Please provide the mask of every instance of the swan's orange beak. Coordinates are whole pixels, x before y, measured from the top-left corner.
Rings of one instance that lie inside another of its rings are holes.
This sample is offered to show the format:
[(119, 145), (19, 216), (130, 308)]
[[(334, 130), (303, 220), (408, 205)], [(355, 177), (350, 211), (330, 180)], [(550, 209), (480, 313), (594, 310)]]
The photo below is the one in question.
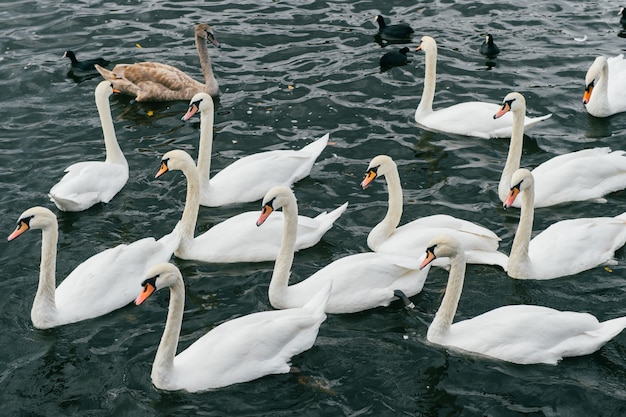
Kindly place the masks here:
[(373, 181), (376, 178), (377, 174), (375, 170), (371, 169), (366, 172), (365, 177), (361, 183), (362, 184), (360, 184), (363, 189), (366, 189)]
[(158, 178), (165, 173), (168, 172), (168, 167), (167, 162), (168, 160), (166, 159), (161, 161), (160, 167), (158, 171), (155, 176), (155, 178)]
[(256, 223), (257, 226), (261, 226), (267, 219), (274, 210), (272, 206), (269, 204), (267, 204), (263, 206), (261, 213)]
[(520, 192), (520, 190), (519, 186), (515, 186), (513, 187), (512, 187), (506, 199), (503, 204), (503, 208), (506, 209), (510, 208), (513, 204)]
[(590, 100), (591, 95), (594, 87), (593, 83), (590, 83), (585, 90), (584, 93), (582, 101), (584, 105), (588, 104)]
[(423, 261), (420, 266), (420, 270), (421, 270), (431, 263), (433, 261), (437, 258), (436, 257), (432, 248), (428, 248), (426, 251), (426, 257)]
[(510, 103), (508, 102), (504, 102), (501, 107), (498, 111), (493, 117), (495, 119), (502, 117), (505, 114), (511, 110)]
[(148, 298), (152, 295), (156, 289), (155, 285), (154, 284), (154, 279), (151, 279), (144, 281), (143, 285), (142, 283), (143, 289), (142, 291), (136, 299), (135, 302), (136, 306), (141, 304)]
[(112, 90), (114, 94), (121, 94), (121, 91), (118, 89), (114, 87), (112, 87)]
[(189, 106), (188, 110), (181, 120), (184, 121), (185, 121), (189, 120), (192, 116), (196, 114), (199, 109), (199, 107), (197, 103), (193, 103)]
[(8, 237), (8, 241), (11, 241), (19, 236), (28, 230), (29, 230), (29, 226), (26, 222), (22, 220), (18, 224), (16, 228)]

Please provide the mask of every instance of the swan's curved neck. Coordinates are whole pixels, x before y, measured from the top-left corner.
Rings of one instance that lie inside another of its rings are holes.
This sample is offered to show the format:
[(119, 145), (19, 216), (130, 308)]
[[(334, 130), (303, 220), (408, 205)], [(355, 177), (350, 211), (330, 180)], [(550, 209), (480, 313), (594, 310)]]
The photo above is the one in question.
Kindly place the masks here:
[(524, 125), (525, 111), (518, 111), (513, 112), (512, 116), (513, 120), (512, 125), (512, 131), (509, 149), (506, 161), (498, 187), (498, 196), (503, 203), (507, 197), (510, 190), (513, 173), (520, 168), (523, 146)]
[(610, 110), (610, 104), (608, 98), (608, 91), (609, 69), (608, 63), (601, 68), (600, 75), (597, 79), (597, 82), (595, 83), (593, 92), (591, 98), (591, 104), (595, 107), (600, 108), (606, 111)]
[(463, 288), (466, 265), (465, 257), (463, 252), (458, 252), (449, 258), (451, 262), (448, 281), (442, 302), (427, 332), (427, 340), (434, 342), (438, 342), (448, 334), (455, 315)]
[(507, 267), (507, 272), (511, 277), (518, 278), (522, 278), (528, 275), (528, 269), (530, 268), (529, 245), (531, 239), (534, 216), (534, 187), (529, 187), (523, 191), (521, 209), (519, 223), (512, 245)]
[(205, 110), (201, 112), (200, 135), (200, 140), (198, 150), (198, 157), (197, 164), (200, 181), (204, 182), (208, 182), (210, 177), (211, 157), (212, 152), (213, 136), (214, 114), (212, 109), (210, 110)]
[(207, 92), (212, 89), (213, 89), (217, 82), (214, 76), (211, 63), (210, 57), (208, 52), (207, 41), (200, 36), (196, 36), (195, 42), (201, 66), (202, 71), (205, 81), (207, 88)]
[(269, 300), (274, 308), (283, 308), (289, 283), (289, 277), (291, 268), (293, 263), (296, 239), (298, 223), (298, 210), (296, 201), (294, 200), (283, 206), (284, 226), (281, 244), (276, 260), (268, 291)]
[(437, 54), (437, 49), (435, 48), (427, 52), (425, 50), (425, 73), (422, 96), (416, 111), (416, 118), (420, 115), (425, 115), (433, 112), (433, 104), (436, 86), (436, 76)]
[[(179, 279), (170, 287), (170, 298), (166, 324), (163, 333), (153, 364), (151, 376), (153, 381), (166, 381), (173, 370), (175, 357), (181, 330), (184, 308), (185, 291), (183, 281)], [(154, 383), (160, 386), (165, 384)]]
[(368, 236), (367, 241), (369, 247), (374, 250), (383, 242), (391, 236), (400, 222), (403, 210), (403, 193), (399, 175), (397, 169), (393, 169), (385, 175), (388, 191), (388, 209), (386, 214), (382, 221), (371, 230)]
[(100, 119), (103, 133), (106, 155), (106, 163), (127, 164), (126, 160), (117, 140), (111, 113), (110, 105), (108, 96), (101, 95), (96, 97), (96, 104)]
[(56, 288), (55, 277), (57, 252), (58, 230), (58, 226), (56, 222), (52, 225), (42, 229), (42, 244), (40, 270), (39, 282), (37, 291), (31, 311), (31, 319), (36, 328), (47, 328), (52, 326), (57, 314), (55, 295)]
[(185, 176), (187, 181), (187, 187), (185, 204), (180, 223), (181, 242), (175, 253), (185, 253), (188, 245), (191, 245), (194, 239), (195, 229), (199, 210), (200, 196), (200, 182), (198, 170), (194, 164), (191, 162), (184, 166), (181, 170)]

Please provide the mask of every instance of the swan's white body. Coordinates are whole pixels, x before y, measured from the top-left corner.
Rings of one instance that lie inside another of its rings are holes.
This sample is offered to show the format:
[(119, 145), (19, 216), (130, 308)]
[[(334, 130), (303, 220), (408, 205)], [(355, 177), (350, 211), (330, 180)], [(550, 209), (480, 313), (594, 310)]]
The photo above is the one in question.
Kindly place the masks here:
[(145, 238), (127, 245), (122, 244), (94, 255), (79, 265), (55, 288), (55, 278), (58, 232), (56, 216), (48, 209), (41, 207), (34, 207), (22, 213), (16, 231), (9, 237), (10, 241), (30, 228), (42, 230), (42, 249), (39, 284), (31, 312), (31, 320), (36, 328), (45, 329), (100, 316), (120, 308), (132, 302), (148, 268), (156, 263), (168, 261), (180, 241), (177, 230), (158, 240), (151, 238)]
[(105, 161), (92, 161), (75, 163), (66, 168), (64, 177), (55, 185), (51, 189), (49, 193), (50, 200), (61, 210), (71, 212), (83, 211), (100, 202), (108, 203), (125, 185), (129, 177), (129, 167), (122, 151), (118, 144), (114, 128), (108, 96), (114, 92), (109, 81), (102, 81), (95, 90), (95, 99), (102, 127), (105, 145), (106, 155)]
[[(376, 252), (394, 254), (415, 257), (415, 251), (419, 252), (425, 249), (428, 242), (438, 235), (448, 234), (460, 241), (462, 246), (466, 252), (469, 263), (497, 265), (505, 268), (509, 258), (498, 250), (500, 238), (490, 230), (474, 223), (447, 215), (433, 215), (417, 219), (398, 227), (401, 219), (403, 208), (403, 199), (400, 179), (396, 164), (388, 155), (378, 155), (370, 162), (366, 176), (361, 184), (364, 189), (374, 181), (375, 177), (384, 176), (387, 183), (388, 193), (388, 210), (383, 220), (370, 231), (367, 240), (369, 248)], [(447, 261), (444, 257), (435, 261), (434, 266), (447, 266)]]
[(296, 219), (298, 215), (297, 203), (292, 192), (288, 187), (278, 186), (269, 190), (264, 200), (262, 213), (259, 219), (259, 224), (263, 223), (270, 214), (282, 206), (285, 223), (281, 247), (275, 265), (269, 288), (269, 300), (273, 307), (281, 309), (298, 307), (307, 303), (315, 293), (332, 281), (332, 291), (325, 311), (329, 313), (352, 313), (387, 305), (396, 298), (393, 291), (400, 290), (409, 298), (421, 291), (428, 271), (420, 271), (419, 255), (416, 250), (414, 257), (377, 253), (364, 253), (347, 256), (333, 262), (309, 277), (293, 285), (288, 283), (294, 256), (294, 244), (296, 237)]
[(121, 92), (134, 96), (138, 102), (159, 101), (188, 100), (201, 90), (212, 96), (219, 96), (219, 85), (213, 73), (211, 62), (207, 46), (207, 40), (218, 47), (220, 46), (215, 38), (212, 28), (206, 24), (199, 24), (194, 28), (195, 42), (205, 82), (204, 84), (197, 81), (179, 69), (170, 65), (154, 62), (142, 62), (131, 64), (118, 64), (110, 71), (96, 64), (95, 68), (105, 79), (111, 81)]
[[(623, 150), (613, 151), (608, 147), (587, 149), (557, 156), (541, 164), (532, 171), (535, 182), (535, 192), (534, 207), (546, 207), (566, 202), (590, 200), (605, 201), (601, 198), (606, 194), (626, 188), (626, 154)], [(508, 94), (504, 99), (501, 109), (494, 116), (499, 117), (510, 112), (513, 116), (513, 127), (507, 159), (498, 186), (498, 196), (503, 203), (509, 194), (512, 174), (520, 168), (523, 144), (524, 128), (523, 122), (526, 109), (526, 103), (524, 98), (521, 94), (514, 92)], [(514, 201), (514, 207), (520, 207), (520, 201)]]
[(280, 150), (268, 151), (249, 155), (238, 160), (226, 167), (210, 179), (210, 170), (213, 136), (214, 105), (212, 99), (204, 93), (200, 93), (192, 98), (188, 112), (183, 116), (183, 120), (187, 120), (199, 110), (201, 115), (201, 131), (197, 165), (200, 173), (201, 189), (200, 205), (212, 207), (236, 203), (242, 203), (260, 200), (273, 185), (290, 185), (309, 175), (315, 161), (328, 143), (329, 135), (327, 134), (299, 150)]
[(452, 324), (462, 291), (465, 273), (465, 261), (462, 250), (457, 242), (447, 236), (441, 236), (430, 243), (427, 257), (425, 264), (435, 257), (442, 256), (450, 257), (451, 263), (448, 282), (443, 300), (427, 332), (427, 339), (432, 343), (519, 364), (555, 364), (564, 357), (587, 355), (596, 351), (626, 327), (626, 316), (599, 323), (595, 317), (588, 313), (564, 312), (541, 306), (527, 305), (513, 305), (500, 307), (470, 319)]
[(246, 315), (220, 324), (176, 356), (183, 316), (185, 292), (183, 280), (179, 270), (173, 264), (159, 264), (150, 270), (144, 283), (144, 291), (135, 302), (140, 305), (155, 289), (170, 287), (170, 300), (166, 325), (154, 361), (151, 374), (152, 381), (157, 388), (165, 390), (183, 390), (194, 392), (218, 388), (249, 381), (271, 374), (289, 373), (291, 357), (310, 349), (314, 345), (321, 323), (326, 319), (324, 308), (329, 296), (330, 287), (323, 288), (316, 294), (312, 294), (311, 301), (301, 308), (267, 311)]
[(510, 207), (517, 195), (521, 194), (522, 203), (519, 223), (511, 249), (507, 270), (508, 276), (521, 279), (550, 279), (578, 273), (606, 263), (614, 262), (614, 252), (626, 243), (626, 213), (613, 217), (598, 217), (563, 220), (551, 225), (531, 240), (534, 214), (533, 197), (534, 182), (532, 173), (525, 169), (521, 169), (514, 173), (511, 183), (511, 192), (504, 204), (505, 209)]
[[(505, 116), (499, 119), (494, 119), (493, 116), (500, 106), (495, 103), (477, 102), (469, 102), (461, 103), (445, 108), (433, 111), (433, 104), (436, 86), (437, 45), (433, 37), (423, 36), (418, 50), (424, 50), (426, 63), (424, 85), (421, 100), (415, 112), (415, 120), (417, 124), (428, 130), (453, 134), (485, 138), (510, 137), (512, 129), (512, 118)], [(528, 130), (543, 120), (549, 118), (551, 114), (538, 117), (525, 117), (525, 125)]]
[(597, 117), (607, 117), (617, 113), (626, 112), (626, 96), (623, 91), (626, 91), (626, 61), (622, 53), (621, 55), (608, 58), (601, 56), (597, 57), (586, 73), (585, 82), (586, 89), (583, 98), (583, 103), (588, 113)]
[[(258, 228), (255, 224), (258, 217), (258, 212), (244, 212), (215, 225), (201, 235), (194, 237), (199, 207), (200, 183), (198, 171), (191, 157), (185, 151), (175, 150), (163, 155), (161, 169), (157, 176), (169, 170), (181, 170), (187, 179), (187, 193), (184, 211), (180, 222), (181, 242), (175, 254), (178, 258), (205, 262), (220, 263), (274, 261), (279, 251), (283, 226), (282, 215), (271, 221), (265, 228)], [(318, 243), (326, 232), (331, 228), (336, 220), (346, 209), (348, 202), (329, 213), (325, 212), (313, 218), (298, 215), (296, 250), (308, 248)]]

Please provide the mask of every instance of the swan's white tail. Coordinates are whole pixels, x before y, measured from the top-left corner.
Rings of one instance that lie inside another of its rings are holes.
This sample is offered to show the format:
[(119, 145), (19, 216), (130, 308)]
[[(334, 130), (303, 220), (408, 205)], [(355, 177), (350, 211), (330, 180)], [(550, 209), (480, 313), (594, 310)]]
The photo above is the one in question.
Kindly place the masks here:
[(300, 150), (304, 152), (309, 152), (313, 153), (317, 157), (324, 149), (327, 145), (329, 139), (329, 135), (328, 133), (323, 136), (315, 141), (307, 145)]
[(604, 340), (607, 341), (611, 339), (621, 332), (626, 326), (626, 317), (621, 317), (609, 320), (608, 320), (601, 323), (602, 326), (600, 331), (603, 336)]
[(314, 219), (321, 223), (320, 228), (326, 231), (330, 229), (333, 225), (336, 220), (344, 213), (347, 208), (349, 202), (345, 202), (344, 204), (329, 213), (325, 211), (317, 215)]
[(312, 311), (314, 317), (318, 317), (323, 316), (331, 293), (332, 287), (332, 280), (323, 287), (301, 308)]

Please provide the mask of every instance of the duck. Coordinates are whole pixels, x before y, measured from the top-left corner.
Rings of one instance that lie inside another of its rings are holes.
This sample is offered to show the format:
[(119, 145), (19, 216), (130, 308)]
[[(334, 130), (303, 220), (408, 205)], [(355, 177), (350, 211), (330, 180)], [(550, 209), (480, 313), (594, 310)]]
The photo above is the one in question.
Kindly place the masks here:
[(180, 270), (172, 263), (160, 263), (152, 267), (147, 273), (140, 292), (135, 301), (135, 305), (140, 305), (158, 290), (169, 288), (170, 296), (166, 324), (152, 365), (151, 380), (157, 389), (168, 391), (200, 392), (251, 381), (268, 375), (289, 373), (292, 369), (290, 365), (291, 358), (309, 349), (314, 345), (321, 325), (326, 320), (325, 307), (331, 289), (328, 285), (312, 296), (309, 302), (300, 308), (264, 311), (244, 315), (220, 324), (177, 354), (185, 303), (185, 286)]
[[(613, 151), (608, 147), (597, 147), (559, 155), (541, 164), (532, 170), (535, 181), (535, 189), (534, 208), (546, 207), (569, 202), (590, 200), (605, 202), (604, 195), (626, 188), (626, 152), (622, 150)], [(493, 117), (497, 118), (509, 112), (513, 114), (513, 127), (508, 154), (498, 187), (498, 195), (501, 202), (505, 201), (509, 194), (512, 174), (520, 168), (523, 144), (524, 128), (523, 122), (526, 109), (526, 101), (523, 95), (517, 92), (513, 92), (506, 95), (500, 109)], [(512, 206), (520, 208), (521, 203), (517, 199)], [(580, 176), (581, 171), (586, 174)]]
[(200, 111), (200, 140), (198, 150), (197, 166), (200, 174), (201, 188), (200, 205), (210, 207), (215, 207), (241, 203), (254, 202), (260, 200), (272, 186), (280, 184), (291, 185), (309, 175), (315, 161), (328, 144), (329, 137), (328, 133), (309, 144), (298, 150), (275, 150), (257, 153), (240, 158), (220, 171), (214, 176), (210, 178), (210, 170), (213, 139), (214, 103), (210, 96), (205, 93), (198, 93), (192, 98), (187, 113), (181, 118), (185, 122)]
[[(493, 115), (497, 112), (500, 106), (498, 104), (477, 101), (460, 103), (433, 112), (433, 102), (435, 93), (436, 83), (437, 45), (431, 36), (423, 36), (417, 50), (425, 51), (426, 63), (424, 85), (421, 100), (415, 112), (415, 120), (418, 125), (427, 130), (465, 136), (470, 136), (488, 139), (510, 137), (512, 130), (512, 117), (506, 115), (498, 119), (493, 119)], [(551, 113), (537, 117), (525, 117), (524, 125), (526, 130), (551, 117)]]
[(59, 210), (69, 212), (78, 212), (83, 211), (99, 203), (108, 203), (127, 183), (129, 176), (129, 166), (117, 140), (109, 103), (109, 96), (115, 92), (118, 92), (110, 81), (101, 81), (95, 89), (95, 97), (96, 105), (100, 118), (103, 133), (106, 155), (105, 161), (89, 161), (75, 163), (65, 169), (65, 176), (49, 190), (49, 198)]
[(452, 259), (448, 281), (441, 304), (427, 330), (427, 340), (433, 344), (454, 349), (466, 354), (474, 354), (522, 365), (535, 364), (557, 365), (562, 358), (588, 355), (597, 351), (626, 327), (626, 317), (621, 317), (601, 322), (591, 314), (571, 311), (561, 311), (547, 307), (534, 305), (505, 305), (471, 318), (453, 323), (462, 291), (466, 270), (464, 254), (460, 244), (452, 237), (444, 235), (435, 238), (431, 241), (427, 250), (427, 256), (421, 265), (426, 266), (435, 258), (442, 256)]
[(409, 47), (404, 47), (397, 50), (386, 52), (380, 59), (379, 64), (382, 71), (384, 71), (393, 67), (405, 65), (409, 62), (407, 55), (410, 51)]
[(79, 72), (96, 72), (94, 65), (97, 64), (101, 66), (101, 67), (105, 67), (109, 65), (109, 61), (101, 57), (93, 59), (78, 61), (76, 56), (74, 52), (70, 50), (66, 50), (61, 58), (69, 58), (71, 62), (71, 70)]
[[(403, 209), (402, 189), (396, 162), (387, 155), (379, 155), (371, 159), (361, 186), (364, 190), (368, 187), (379, 177), (385, 177), (388, 191), (388, 210), (383, 220), (370, 231), (367, 238), (367, 244), (370, 249), (376, 252), (414, 256), (415, 250), (423, 250), (431, 239), (439, 234), (446, 233), (454, 236), (461, 242), (470, 263), (496, 265), (505, 269), (509, 258), (498, 250), (500, 239), (494, 232), (480, 225), (448, 215), (440, 214), (423, 217), (399, 226)], [(436, 260), (435, 265), (444, 267), (448, 265), (445, 258)]]
[(621, 16), (619, 21), (620, 25), (624, 28), (626, 28), (626, 17), (625, 8), (621, 6), (617, 14), (619, 16)]
[(376, 15), (373, 20), (377, 23), (379, 27), (378, 36), (387, 41), (393, 42), (394, 41), (403, 41), (410, 40), (414, 32), (414, 31), (409, 25), (405, 23), (387, 25), (384, 18), (382, 15)]
[(481, 54), (489, 58), (493, 58), (497, 56), (500, 52), (500, 50), (494, 42), (493, 36), (491, 34), (487, 34), (484, 41), (481, 45), (479, 50)]
[(622, 93), (626, 88), (626, 61), (623, 54), (607, 58), (603, 56), (597, 56), (585, 75), (585, 90), (583, 96), (583, 104), (586, 110), (590, 115), (601, 118), (607, 117), (626, 111), (626, 98)]
[[(263, 229), (254, 226), (258, 216), (257, 211), (243, 212), (216, 224), (200, 235), (194, 236), (199, 209), (200, 185), (198, 170), (191, 156), (183, 150), (172, 150), (163, 155), (156, 179), (167, 172), (181, 170), (187, 181), (187, 192), (185, 206), (180, 223), (181, 239), (180, 245), (174, 253), (177, 258), (196, 261), (214, 263), (255, 262), (274, 261), (278, 254), (283, 223), (280, 215)], [(323, 212), (315, 217), (297, 216), (297, 235), (295, 250), (300, 250), (316, 245), (339, 217), (344, 213), (348, 205), (347, 202), (330, 212)]]
[(200, 83), (179, 69), (170, 65), (156, 62), (142, 62), (131, 64), (118, 64), (112, 70), (108, 70), (97, 64), (95, 66), (96, 70), (101, 74), (104, 79), (114, 82), (121, 92), (134, 97), (137, 102), (160, 102), (167, 101), (188, 100), (201, 90), (214, 97), (220, 96), (219, 85), (214, 75), (206, 42), (210, 42), (219, 49), (220, 45), (215, 36), (212, 27), (203, 23), (196, 26), (194, 30), (196, 47), (198, 52), (203, 75), (205, 80), (205, 84)]
[(510, 193), (503, 205), (504, 209), (510, 208), (518, 195), (521, 200), (521, 209), (519, 222), (511, 248), (506, 272), (511, 278), (544, 280), (577, 274), (600, 265), (615, 264), (614, 253), (626, 243), (626, 213), (613, 217), (596, 217), (562, 220), (551, 225), (531, 239), (534, 215), (534, 178), (531, 171), (521, 168), (512, 175)]
[(263, 200), (261, 212), (256, 225), (261, 227), (274, 212), (282, 208), (284, 225), (280, 249), (274, 267), (268, 290), (269, 303), (276, 309), (296, 308), (305, 305), (312, 297), (329, 283), (332, 285), (330, 297), (326, 306), (326, 312), (335, 314), (354, 313), (378, 307), (385, 307), (395, 300), (401, 300), (408, 309), (414, 307), (409, 298), (422, 290), (428, 271), (419, 269), (420, 261), (417, 249), (413, 257), (371, 252), (359, 253), (342, 257), (325, 266), (309, 277), (289, 286), (289, 278), (294, 256), (294, 248), (297, 230), (298, 207), (296, 199), (291, 189), (285, 186), (275, 186), (269, 190)]
[(58, 233), (58, 224), (56, 215), (50, 209), (40, 206), (34, 206), (23, 212), (18, 220), (16, 229), (8, 237), (8, 241), (12, 241), (29, 230), (41, 230), (42, 234), (41, 261), (38, 287), (31, 311), (31, 320), (35, 328), (48, 329), (102, 316), (127, 305), (135, 299), (139, 287), (148, 268), (156, 263), (168, 261), (179, 243), (179, 235), (176, 230), (158, 240), (151, 237), (144, 238), (128, 244), (121, 244), (93, 255), (80, 264), (55, 288)]

